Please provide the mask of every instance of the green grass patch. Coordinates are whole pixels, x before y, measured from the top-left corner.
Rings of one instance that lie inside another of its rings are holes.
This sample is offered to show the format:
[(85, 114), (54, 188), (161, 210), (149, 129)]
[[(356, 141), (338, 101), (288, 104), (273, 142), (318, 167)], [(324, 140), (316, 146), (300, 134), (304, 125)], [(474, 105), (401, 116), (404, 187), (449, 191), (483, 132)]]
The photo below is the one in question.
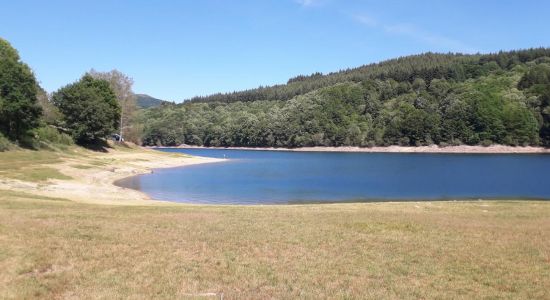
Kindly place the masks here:
[(95, 166), (87, 165), (83, 165), (79, 164), (77, 165), (72, 165), (71, 167), (79, 169), (89, 169), (94, 167)]
[(50, 201), (54, 201), (71, 202), (70, 200), (63, 198), (54, 197), (50, 197), (32, 194), (30, 193), (21, 192), (6, 190), (0, 190), (1, 194), (3, 195), (0, 199), (4, 198), (4, 199), (8, 198), (9, 199), (20, 199), (39, 200), (43, 201), (45, 200)]
[(187, 158), (192, 157), (192, 156), (185, 154), (181, 153), (167, 152), (163, 152), (166, 153), (168, 156), (181, 158), (184, 157), (182, 158)]
[(110, 161), (104, 160), (92, 160), (94, 161), (89, 161), (89, 164), (95, 166), (106, 166), (112, 163), (114, 161), (112, 160), (108, 160)]
[(53, 164), (61, 162), (60, 154), (56, 152), (50, 151), (40, 151), (21, 150), (17, 151), (9, 151), (0, 153), (0, 171), (14, 171), (18, 170), (22, 168), (35, 166), (40, 165), (49, 164)]
[(73, 178), (63, 174), (57, 170), (53, 168), (49, 167), (32, 167), (28, 168), (20, 169), (14, 172), (7, 172), (0, 173), (1, 174), (6, 177), (20, 180), (24, 181), (37, 182), (46, 181), (50, 179), (68, 180)]

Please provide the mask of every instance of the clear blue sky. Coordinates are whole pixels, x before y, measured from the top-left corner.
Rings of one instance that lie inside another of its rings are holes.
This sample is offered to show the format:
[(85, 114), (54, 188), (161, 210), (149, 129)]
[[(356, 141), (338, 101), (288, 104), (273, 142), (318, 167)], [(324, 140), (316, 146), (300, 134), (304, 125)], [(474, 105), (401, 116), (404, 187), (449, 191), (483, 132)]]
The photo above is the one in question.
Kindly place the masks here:
[(92, 68), (103, 72), (116, 68), (132, 77), (135, 82), (134, 91), (165, 99), (179, 101), (192, 96), (245, 89), (285, 82), (289, 77), (316, 72), (329, 72), (395, 57), (429, 51), (442, 52), (483, 52), (543, 46), (550, 47), (550, 34), (547, 23), (550, 1), (534, 0), (435, 0), (427, 1), (355, 0), (257, 0), (243, 1), (211, 0), (152, 1), (144, 0), (82, 0), (16, 1), (2, 0), (0, 12), (0, 36), (11, 42), (19, 51), (24, 61), (32, 67), (43, 87), (50, 92), (78, 79), (83, 73)]

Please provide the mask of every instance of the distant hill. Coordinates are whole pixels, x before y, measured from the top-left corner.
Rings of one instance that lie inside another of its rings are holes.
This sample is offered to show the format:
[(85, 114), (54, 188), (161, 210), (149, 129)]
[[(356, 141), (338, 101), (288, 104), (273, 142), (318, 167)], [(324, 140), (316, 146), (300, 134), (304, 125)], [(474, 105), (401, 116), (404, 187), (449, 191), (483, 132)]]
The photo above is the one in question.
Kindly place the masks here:
[(167, 101), (161, 100), (145, 94), (136, 94), (136, 103), (139, 108), (143, 108), (144, 109), (148, 108), (157, 107), (163, 104), (164, 103), (168, 103)]
[(491, 63), (496, 63), (501, 68), (510, 68), (520, 63), (526, 63), (540, 57), (548, 57), (550, 53), (550, 48), (537, 48), (531, 49), (485, 54), (476, 54), (472, 55), (447, 53), (443, 54), (427, 52), (427, 53), (396, 58), (377, 63), (372, 63), (358, 67), (325, 74), (317, 72), (310, 75), (299, 75), (288, 80), (286, 84), (282, 84), (226, 93), (219, 93), (206, 96), (199, 96), (183, 101), (187, 102), (219, 102), (223, 103), (261, 101), (266, 100), (289, 100), (297, 96), (306, 94), (313, 91), (340, 83), (351, 82), (363, 82), (377, 80), (393, 80), (397, 82), (407, 82), (412, 83), (415, 79), (420, 78), (430, 83), (432, 79), (441, 79), (459, 81), (478, 77), (488, 70), (480, 70), (481, 65), (491, 68)]
[(143, 143), (149, 145), (178, 145), (183, 144), (213, 146), (264, 147), (351, 146), (364, 147), (398, 145), (406, 146), (439, 145), (488, 145), (492, 144), (550, 146), (550, 47), (475, 55), (429, 53), (399, 58), (327, 74), (300, 75), (290, 79), (287, 83), (237, 92), (198, 97), (182, 103), (144, 110), (141, 118), (144, 129)]

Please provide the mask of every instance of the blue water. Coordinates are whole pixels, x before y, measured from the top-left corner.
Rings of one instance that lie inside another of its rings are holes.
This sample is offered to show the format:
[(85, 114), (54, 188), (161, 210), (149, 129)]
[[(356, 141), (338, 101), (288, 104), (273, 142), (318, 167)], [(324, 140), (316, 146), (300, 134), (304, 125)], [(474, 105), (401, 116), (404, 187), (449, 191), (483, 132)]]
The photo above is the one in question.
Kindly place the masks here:
[(223, 162), (168, 169), (160, 169), (151, 174), (137, 176), (119, 181), (119, 185), (140, 190), (148, 194), (154, 199), (196, 203), (235, 204), (263, 204), (317, 202), (408, 200), (517, 198), (526, 199), (550, 199), (550, 155), (490, 154), (408, 154), (376, 153), (337, 153), (258, 151), (203, 149), (160, 149), (169, 152), (177, 152), (206, 157), (229, 158)]

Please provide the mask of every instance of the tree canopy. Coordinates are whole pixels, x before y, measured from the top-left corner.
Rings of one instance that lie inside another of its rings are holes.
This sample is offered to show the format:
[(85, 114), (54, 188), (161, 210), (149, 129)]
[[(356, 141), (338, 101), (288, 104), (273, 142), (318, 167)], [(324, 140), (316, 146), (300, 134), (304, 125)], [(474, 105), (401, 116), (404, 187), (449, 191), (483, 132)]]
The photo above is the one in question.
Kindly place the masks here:
[(325, 75), (318, 73), (293, 78), (286, 84), (227, 94), (220, 94), (193, 99), (177, 105), (171, 104), (145, 110), (139, 116), (144, 129), (143, 143), (149, 145), (170, 145), (187, 144), (211, 146), (249, 146), (264, 147), (414, 145), (502, 144), (513, 145), (550, 145), (550, 49), (539, 48), (484, 55), (438, 54), (431, 53), (406, 57)]
[(0, 38), (0, 132), (13, 141), (18, 141), (28, 135), (31, 129), (38, 127), (41, 114), (41, 109), (37, 102), (37, 83), (31, 69), (21, 61), (17, 52), (8, 42)]
[(52, 97), (53, 102), (59, 109), (63, 115), (63, 126), (68, 129), (71, 135), (76, 142), (83, 144), (96, 142), (100, 139), (104, 138), (115, 132), (119, 128), (121, 108), (117, 101), (117, 97), (106, 80), (96, 79), (87, 73), (77, 82), (68, 85), (55, 92)]
[(97, 79), (102, 79), (107, 81), (115, 94), (121, 110), (121, 114), (119, 127), (119, 134), (126, 140), (130, 140), (134, 142), (139, 143), (141, 135), (141, 128), (134, 120), (137, 108), (136, 103), (137, 98), (132, 89), (133, 83), (133, 79), (118, 70), (112, 70), (108, 72), (99, 72), (93, 69), (88, 74)]

